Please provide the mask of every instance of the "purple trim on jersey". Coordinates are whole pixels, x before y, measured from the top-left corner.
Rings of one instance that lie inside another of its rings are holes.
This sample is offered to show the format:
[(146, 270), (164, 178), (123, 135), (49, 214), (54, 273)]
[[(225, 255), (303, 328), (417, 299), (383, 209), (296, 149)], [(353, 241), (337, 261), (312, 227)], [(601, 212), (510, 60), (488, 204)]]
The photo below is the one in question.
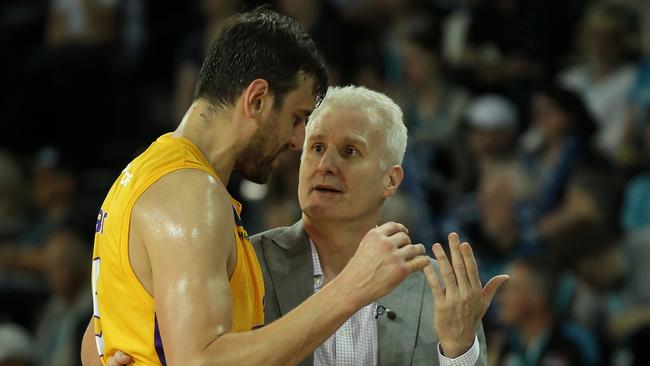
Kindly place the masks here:
[(157, 322), (157, 318), (155, 315), (154, 343), (156, 351), (156, 352), (160, 361), (163, 366), (167, 366), (165, 357), (164, 352), (162, 341), (160, 334), (159, 327)]

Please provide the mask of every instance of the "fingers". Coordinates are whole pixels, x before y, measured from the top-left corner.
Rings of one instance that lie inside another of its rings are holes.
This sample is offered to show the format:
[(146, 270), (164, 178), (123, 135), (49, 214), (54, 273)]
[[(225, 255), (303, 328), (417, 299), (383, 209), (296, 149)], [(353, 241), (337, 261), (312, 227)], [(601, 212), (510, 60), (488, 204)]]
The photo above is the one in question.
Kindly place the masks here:
[(120, 351), (118, 351), (113, 357), (109, 359), (107, 366), (125, 366), (129, 364), (132, 360), (132, 358), (126, 354)]
[(424, 273), (430, 288), (431, 288), (434, 298), (436, 302), (443, 301), (445, 298), (444, 291), (434, 270), (433, 265), (430, 263), (422, 269)]
[(453, 270), (456, 277), (457, 283), (459, 288), (459, 292), (464, 293), (468, 292), (472, 289), (468, 278), (464, 260), (460, 250), (459, 236), (455, 232), (448, 235), (449, 241), (450, 249), (452, 260)]
[(482, 286), (478, 270), (478, 266), (471, 247), (468, 243), (463, 243), (460, 248), (467, 271), (467, 275), (470, 283), (473, 289), (482, 289)]
[(399, 232), (403, 232), (407, 234), (408, 234), (408, 229), (403, 225), (398, 223), (392, 222), (387, 222), (377, 228), (377, 231), (381, 234), (385, 235), (386, 236), (391, 236)]
[(403, 232), (399, 232), (395, 234), (388, 237), (389, 241), (397, 248), (400, 248), (405, 246), (409, 244), (411, 244), (411, 240), (409, 236), (405, 233)]
[(424, 245), (420, 244), (415, 244), (413, 245), (406, 245), (397, 250), (399, 251), (398, 252), (403, 259), (406, 260), (410, 260), (416, 257), (417, 256), (425, 254), (426, 251)]
[(431, 260), (429, 257), (420, 255), (408, 261), (407, 260), (407, 264), (411, 273), (416, 272), (422, 270), (428, 265), (429, 265)]
[(440, 269), (440, 273), (447, 293), (450, 294), (458, 294), (458, 286), (455, 275), (449, 262), (447, 256), (444, 251), (442, 247), (439, 243), (433, 245), (432, 249), (438, 263)]
[(482, 292), (483, 301), (484, 305), (484, 311), (486, 311), (493, 299), (496, 293), (501, 286), (509, 279), (509, 275), (499, 275), (492, 278), (486, 285)]

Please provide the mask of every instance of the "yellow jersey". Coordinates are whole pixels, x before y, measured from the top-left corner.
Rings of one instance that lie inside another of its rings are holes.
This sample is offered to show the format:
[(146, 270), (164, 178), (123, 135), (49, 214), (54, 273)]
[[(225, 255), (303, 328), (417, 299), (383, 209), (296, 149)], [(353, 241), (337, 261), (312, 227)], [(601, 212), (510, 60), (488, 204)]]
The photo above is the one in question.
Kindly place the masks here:
[[(102, 206), (97, 219), (93, 253), (92, 280), (95, 337), (99, 354), (104, 364), (118, 349), (127, 353), (135, 359), (133, 365), (166, 365), (163, 346), (156, 319), (154, 300), (138, 280), (131, 266), (129, 258), (129, 229), (132, 209), (141, 194), (163, 176), (179, 169), (196, 169), (204, 171), (219, 180), (214, 168), (209, 164), (195, 145), (188, 140), (166, 134), (157, 139), (147, 150), (127, 165), (111, 188)], [(240, 219), (241, 205), (231, 197), (236, 225), (233, 229), (236, 242), (236, 265), (229, 281), (232, 295), (232, 332), (251, 330), (264, 324), (263, 300), (264, 296), (264, 285), (259, 264)]]

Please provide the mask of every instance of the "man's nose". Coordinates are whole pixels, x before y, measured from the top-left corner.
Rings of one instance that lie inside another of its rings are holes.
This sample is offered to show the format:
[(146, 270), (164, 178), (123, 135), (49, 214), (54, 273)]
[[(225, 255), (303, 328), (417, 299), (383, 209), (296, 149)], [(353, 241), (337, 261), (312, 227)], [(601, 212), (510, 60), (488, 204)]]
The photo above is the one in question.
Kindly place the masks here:
[(337, 153), (334, 147), (329, 147), (323, 154), (319, 162), (318, 166), (318, 170), (319, 174), (324, 175), (332, 175), (338, 173), (337, 158)]

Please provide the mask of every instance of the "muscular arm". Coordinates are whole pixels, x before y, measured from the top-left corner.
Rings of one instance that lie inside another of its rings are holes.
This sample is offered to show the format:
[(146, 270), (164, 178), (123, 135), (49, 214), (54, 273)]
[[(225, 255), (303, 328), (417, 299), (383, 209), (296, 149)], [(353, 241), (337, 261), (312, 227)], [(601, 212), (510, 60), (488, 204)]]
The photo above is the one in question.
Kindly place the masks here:
[(289, 365), (298, 363), (324, 341), (350, 316), (359, 308), (387, 292), (412, 271), (418, 270), (428, 263), (428, 258), (415, 256), (423, 253), (423, 246), (404, 245), (410, 241), (400, 224), (385, 225), (369, 233), (373, 245), (361, 243), (360, 250), (367, 250), (363, 260), (353, 258), (348, 267), (332, 282), (284, 317), (258, 330), (236, 333), (231, 332), (231, 294), (228, 279), (228, 257), (235, 247), (231, 204), (222, 185), (202, 172), (186, 170), (166, 176), (153, 186), (140, 199), (134, 210), (134, 223), (144, 242), (150, 260), (156, 311), (168, 365)]

